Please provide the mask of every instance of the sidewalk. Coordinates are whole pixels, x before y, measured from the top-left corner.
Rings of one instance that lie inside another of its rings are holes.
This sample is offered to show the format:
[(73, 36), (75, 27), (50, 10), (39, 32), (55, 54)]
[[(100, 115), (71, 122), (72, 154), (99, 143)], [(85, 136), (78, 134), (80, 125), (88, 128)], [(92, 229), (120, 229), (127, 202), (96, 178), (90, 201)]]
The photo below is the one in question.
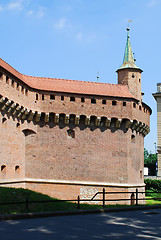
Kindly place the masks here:
[(62, 216), (75, 215), (94, 214), (99, 213), (116, 212), (131, 211), (149, 209), (157, 209), (161, 208), (161, 205), (148, 205), (146, 206), (132, 206), (126, 207), (120, 208), (122, 207), (116, 208), (109, 208), (101, 209), (83, 210), (65, 211), (46, 212), (27, 213), (17, 214), (7, 214), (1, 215), (0, 213), (0, 221), (5, 220), (23, 219), (40, 218), (58, 216)]

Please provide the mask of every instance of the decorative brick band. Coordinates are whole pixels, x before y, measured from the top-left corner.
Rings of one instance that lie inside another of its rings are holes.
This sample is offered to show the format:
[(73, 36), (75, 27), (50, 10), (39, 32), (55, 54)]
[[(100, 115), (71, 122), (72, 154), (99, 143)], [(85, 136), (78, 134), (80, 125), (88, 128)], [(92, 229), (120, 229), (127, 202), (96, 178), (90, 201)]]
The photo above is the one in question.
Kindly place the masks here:
[(103, 126), (107, 128), (111, 127), (112, 128), (121, 128), (124, 124), (124, 128), (126, 129), (130, 128), (135, 131), (140, 133), (144, 136), (148, 134), (150, 130), (149, 126), (144, 123), (140, 122), (136, 120), (125, 119), (109, 118), (105, 116), (91, 116), (63, 114), (54, 113), (46, 112), (46, 113), (33, 110), (25, 108), (26, 107), (21, 106), (17, 103), (15, 103), (11, 100), (0, 95), (0, 111), (5, 112), (7, 113), (5, 114), (10, 114), (19, 119), (31, 121), (34, 121), (38, 123), (40, 120), (45, 122), (46, 123), (53, 122), (56, 124), (60, 123), (58, 122), (63, 122), (68, 125), (71, 121), (77, 125), (81, 123), (81, 120), (83, 120), (83, 123), (87, 126), (103, 127)]

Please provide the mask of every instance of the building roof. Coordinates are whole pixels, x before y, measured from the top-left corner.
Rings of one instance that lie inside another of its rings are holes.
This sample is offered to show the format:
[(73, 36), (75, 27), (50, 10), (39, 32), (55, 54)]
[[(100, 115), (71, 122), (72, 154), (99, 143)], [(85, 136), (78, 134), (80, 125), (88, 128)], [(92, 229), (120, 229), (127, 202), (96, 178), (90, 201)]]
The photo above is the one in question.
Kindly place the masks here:
[(20, 80), (31, 88), (44, 91), (62, 92), (67, 93), (94, 95), (107, 96), (114, 97), (135, 98), (130, 92), (127, 86), (125, 85), (115, 84), (111, 84), (94, 82), (82, 81), (72, 80), (62, 79), (52, 78), (36, 77), (24, 75), (20, 73), (3, 60), (1, 58), (0, 61), (0, 66), (4, 69), (9, 73)]
[(117, 70), (128, 68), (133, 68), (138, 69), (142, 71), (139, 67), (136, 66), (135, 61), (133, 54), (131, 44), (130, 42), (129, 31), (131, 29), (127, 28), (127, 40), (125, 50), (124, 56), (123, 63), (119, 69)]

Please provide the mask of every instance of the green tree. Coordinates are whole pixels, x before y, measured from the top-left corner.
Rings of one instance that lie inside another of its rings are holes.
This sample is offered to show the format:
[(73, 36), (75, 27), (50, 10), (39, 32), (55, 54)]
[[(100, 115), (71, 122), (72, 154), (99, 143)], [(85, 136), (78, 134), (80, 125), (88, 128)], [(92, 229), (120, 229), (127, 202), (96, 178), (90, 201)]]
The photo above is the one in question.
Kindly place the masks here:
[(156, 164), (157, 158), (156, 154), (152, 154), (151, 152), (149, 153), (147, 149), (144, 148), (144, 166), (147, 167), (148, 167), (149, 171), (149, 175), (155, 176), (156, 174)]

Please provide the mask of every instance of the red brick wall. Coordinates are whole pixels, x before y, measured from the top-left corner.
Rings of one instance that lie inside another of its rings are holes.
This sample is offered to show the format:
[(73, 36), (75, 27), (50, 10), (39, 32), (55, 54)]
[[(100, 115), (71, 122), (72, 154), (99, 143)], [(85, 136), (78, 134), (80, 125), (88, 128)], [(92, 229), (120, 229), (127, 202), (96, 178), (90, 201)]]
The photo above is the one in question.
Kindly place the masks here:
[[(88, 181), (120, 183), (143, 183), (143, 178), (140, 178), (140, 171), (143, 171), (143, 157), (142, 153), (143, 143), (143, 136), (140, 134), (135, 134), (136, 136), (135, 143), (131, 143), (131, 137), (132, 133), (130, 128), (127, 132), (120, 129), (98, 129), (100, 128), (92, 129), (90, 127), (67, 125), (61, 124), (59, 125), (45, 125), (37, 128), (37, 134), (32, 134), (26, 137), (26, 151), (25, 155), (26, 163), (26, 177), (31, 178), (52, 179), (67, 180)], [(70, 138), (67, 133), (67, 130), (72, 128), (75, 132), (75, 138)]]
[[(72, 123), (68, 124), (63, 123), (55, 124), (53, 120), (48, 123), (23, 120), (15, 117), (3, 111), (0, 114), (0, 131), (1, 135), (0, 158), (0, 166), (6, 165), (5, 171), (0, 171), (0, 179), (19, 179), (28, 178), (58, 180), (79, 181), (124, 184), (134, 184), (143, 185), (143, 157), (144, 145), (143, 141), (144, 137), (141, 133), (135, 131), (130, 128), (126, 129), (123, 124), (118, 129), (114, 127), (104, 127), (86, 126), (82, 123), (78, 125)], [(26, 95), (24, 91), (28, 88), (25, 85), (22, 92), (22, 84), (17, 88), (18, 79), (14, 79), (15, 83), (13, 86), (11, 77), (6, 84), (6, 76), (3, 75), (0, 81), (1, 95), (33, 111), (48, 112), (69, 114), (112, 118), (136, 120), (149, 125), (149, 119), (150, 113), (148, 107), (138, 104), (136, 100), (94, 96), (85, 96), (73, 94), (67, 94), (55, 93), (55, 100), (50, 99), (50, 93), (42, 93), (29, 89)], [(42, 187), (46, 188), (47, 193), (51, 195), (51, 188), (54, 188), (54, 195), (58, 186), (52, 185), (48, 188), (48, 184), (36, 184), (35, 187), (38, 191), (44, 191)], [(67, 188), (71, 190), (71, 185), (63, 184), (59, 186), (67, 192), (66, 197), (69, 196)], [(72, 128), (75, 132), (75, 138), (70, 138), (66, 132)], [(96, 104), (91, 103), (91, 97), (96, 98)], [(75, 96), (75, 102), (70, 101), (71, 96)], [(85, 103), (81, 102), (81, 97), (85, 97)], [(19, 170), (15, 172), (15, 166), (20, 166)], [(116, 100), (116, 106), (111, 104), (113, 100)], [(106, 100), (106, 104), (102, 104), (102, 99)], [(34, 184), (25, 185), (34, 188)], [(60, 100), (63, 94), (65, 100)], [(38, 100), (36, 100), (36, 93), (38, 93)], [(132, 104), (136, 102), (136, 109)], [(44, 100), (42, 100), (42, 94), (44, 94)], [(126, 102), (126, 106), (123, 106), (123, 102)], [(134, 134), (134, 140), (130, 139)], [(80, 193), (80, 187), (78, 187), (78, 193)], [(5, 117), (7, 121), (3, 121)], [(62, 193), (59, 193), (62, 198)]]
[(129, 90), (137, 99), (142, 100), (141, 89), (141, 70), (136, 69), (132, 69), (131, 67), (131, 69), (127, 68), (128, 69), (120, 69), (116, 72), (118, 72), (118, 84), (121, 84), (128, 85), (129, 89)]

